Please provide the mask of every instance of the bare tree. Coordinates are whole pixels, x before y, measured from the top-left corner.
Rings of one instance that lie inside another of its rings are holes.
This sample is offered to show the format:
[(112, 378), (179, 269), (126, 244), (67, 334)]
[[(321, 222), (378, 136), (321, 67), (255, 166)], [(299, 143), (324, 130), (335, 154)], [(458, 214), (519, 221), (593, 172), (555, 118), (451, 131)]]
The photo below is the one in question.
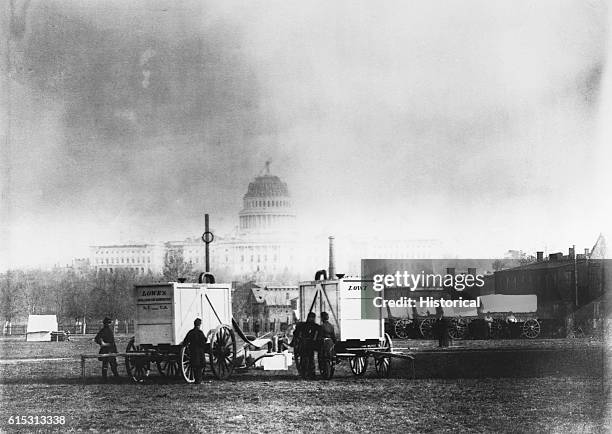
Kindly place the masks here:
[(164, 259), (163, 278), (168, 281), (178, 281), (179, 278), (185, 278), (189, 280), (195, 279), (195, 272), (191, 263), (185, 261), (183, 255), (182, 250), (170, 250), (166, 252)]
[(519, 265), (526, 265), (531, 263), (536, 262), (536, 258), (532, 255), (528, 256), (526, 256), (519, 259)]
[(15, 282), (15, 277), (19, 277), (19, 272), (7, 271), (2, 277), (0, 281), (0, 311), (9, 328), (13, 321), (23, 309), (23, 287), (17, 282)]
[(497, 260), (493, 261), (492, 266), (494, 271), (499, 271), (504, 269), (505, 267), (506, 269), (506, 263), (505, 261), (500, 259), (495, 259)]

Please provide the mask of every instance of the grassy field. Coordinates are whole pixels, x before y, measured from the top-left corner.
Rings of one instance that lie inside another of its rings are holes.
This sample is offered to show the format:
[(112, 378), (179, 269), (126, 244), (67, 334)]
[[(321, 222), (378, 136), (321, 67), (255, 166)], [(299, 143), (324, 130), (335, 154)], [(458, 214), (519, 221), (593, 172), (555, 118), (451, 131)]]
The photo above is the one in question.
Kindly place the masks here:
[[(162, 432), (278, 432), (330, 431), (345, 432), (363, 431), (378, 432), (578, 432), (604, 432), (603, 417), (605, 398), (601, 379), (549, 377), (540, 378), (430, 379), (411, 380), (406, 378), (377, 379), (371, 367), (363, 379), (354, 378), (347, 367), (340, 365), (336, 377), (330, 381), (304, 381), (292, 370), (280, 373), (257, 371), (235, 374), (229, 381), (221, 382), (207, 375), (204, 383), (198, 386), (153, 377), (145, 384), (130, 384), (124, 376), (116, 383), (104, 384), (99, 381), (99, 361), (88, 361), (86, 385), (81, 384), (79, 362), (75, 359), (40, 362), (6, 362), (7, 358), (74, 357), (81, 353), (96, 353), (96, 348), (87, 337), (64, 343), (28, 343), (18, 340), (0, 340), (0, 392), (0, 431), (16, 429), (7, 423), (9, 415), (65, 415), (68, 421), (60, 429), (89, 430), (128, 430)], [(124, 338), (118, 345), (124, 349)]]

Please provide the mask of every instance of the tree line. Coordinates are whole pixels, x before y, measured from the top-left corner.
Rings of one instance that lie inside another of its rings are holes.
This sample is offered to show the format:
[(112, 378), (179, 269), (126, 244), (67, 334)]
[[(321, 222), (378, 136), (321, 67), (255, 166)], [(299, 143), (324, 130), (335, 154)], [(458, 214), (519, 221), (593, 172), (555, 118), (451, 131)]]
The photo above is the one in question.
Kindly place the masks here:
[(0, 314), (4, 323), (24, 323), (29, 314), (51, 314), (57, 315), (59, 323), (70, 324), (77, 322), (86, 323), (98, 321), (106, 316), (121, 321), (129, 321), (135, 317), (135, 306), (133, 286), (140, 283), (160, 281), (177, 281), (180, 276), (192, 281), (197, 278), (198, 273), (189, 262), (184, 261), (181, 253), (171, 252), (166, 255), (162, 274), (138, 274), (135, 270), (125, 269), (117, 269), (112, 272), (91, 269), (80, 271), (69, 268), (10, 270), (0, 274)]

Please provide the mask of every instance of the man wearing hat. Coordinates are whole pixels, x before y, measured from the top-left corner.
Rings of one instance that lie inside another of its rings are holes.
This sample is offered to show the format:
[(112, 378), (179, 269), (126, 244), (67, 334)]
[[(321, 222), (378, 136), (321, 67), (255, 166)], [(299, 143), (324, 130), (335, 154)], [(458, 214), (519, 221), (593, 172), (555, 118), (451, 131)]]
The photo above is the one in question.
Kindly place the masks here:
[(333, 325), (329, 321), (329, 314), (326, 312), (321, 312), (320, 317), (321, 321), (318, 339), (322, 341), (323, 339), (328, 338), (332, 340), (335, 344), (337, 339), (336, 338), (335, 330)]
[[(105, 317), (103, 321), (103, 326), (94, 338), (95, 342), (100, 346), (99, 354), (117, 353), (117, 350), (113, 332), (110, 326), (112, 322), (111, 318)], [(111, 367), (112, 372), (115, 377), (119, 376), (117, 369), (117, 362), (115, 357), (98, 358), (102, 361), (102, 376), (104, 380), (107, 380), (107, 373), (109, 362)]]
[(189, 347), (191, 356), (190, 359), (192, 368), (194, 373), (195, 383), (200, 384), (202, 380), (202, 375), (205, 364), (205, 354), (207, 341), (205, 336), (200, 327), (202, 322), (200, 318), (196, 318), (194, 321), (194, 328), (188, 332), (183, 342), (184, 345)]
[(304, 378), (314, 378), (315, 376), (314, 352), (317, 347), (318, 338), (320, 330), (320, 326), (316, 322), (316, 314), (309, 311), (306, 322), (301, 325), (298, 336), (300, 341), (301, 352), (300, 356), (301, 360), (301, 373)]

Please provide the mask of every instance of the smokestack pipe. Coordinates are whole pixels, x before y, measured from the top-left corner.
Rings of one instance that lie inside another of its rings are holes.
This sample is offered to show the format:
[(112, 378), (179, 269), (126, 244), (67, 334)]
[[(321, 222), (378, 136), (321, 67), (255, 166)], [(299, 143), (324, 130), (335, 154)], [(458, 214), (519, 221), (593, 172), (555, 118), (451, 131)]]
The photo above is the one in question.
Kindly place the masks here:
[(541, 251), (538, 251), (536, 252), (537, 262), (542, 262), (543, 260), (543, 253), (545, 252)]
[(334, 239), (333, 235), (328, 237), (329, 241), (329, 258), (328, 271), (328, 275), (330, 279), (334, 279), (335, 275), (335, 260), (334, 243)]

